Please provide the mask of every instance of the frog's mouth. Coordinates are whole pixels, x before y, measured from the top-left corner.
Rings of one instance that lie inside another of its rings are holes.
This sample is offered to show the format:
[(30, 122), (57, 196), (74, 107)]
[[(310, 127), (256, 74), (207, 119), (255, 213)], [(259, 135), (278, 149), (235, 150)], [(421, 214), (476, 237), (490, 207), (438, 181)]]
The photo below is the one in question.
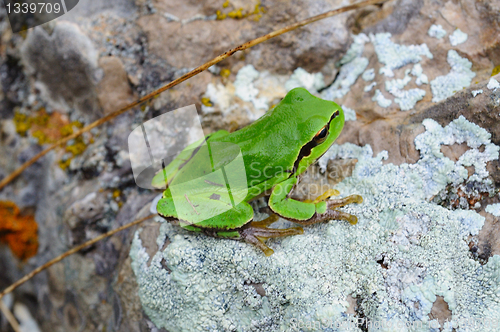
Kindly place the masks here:
[[(323, 142), (318, 140), (316, 135), (312, 140), (305, 144), (300, 150), (297, 159), (295, 160), (291, 175), (296, 173), (297, 170), (301, 160), (305, 157), (308, 157), (311, 153), (313, 148), (317, 146)], [(328, 137), (331, 122), (338, 116), (340, 115), (339, 109), (332, 114), (332, 115), (326, 126), (328, 127), (328, 131), (327, 136)]]

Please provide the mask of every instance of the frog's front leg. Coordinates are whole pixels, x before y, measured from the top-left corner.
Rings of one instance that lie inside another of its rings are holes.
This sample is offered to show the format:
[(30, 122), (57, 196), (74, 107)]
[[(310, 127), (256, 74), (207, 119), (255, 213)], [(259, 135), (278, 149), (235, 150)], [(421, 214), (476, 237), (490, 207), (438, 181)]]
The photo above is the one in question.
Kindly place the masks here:
[(297, 177), (292, 177), (287, 180), (279, 184), (274, 187), (269, 200), (269, 206), (273, 212), (285, 219), (304, 225), (308, 225), (329, 220), (345, 220), (352, 224), (357, 224), (357, 217), (341, 211), (335, 210), (335, 208), (344, 206), (353, 203), (362, 203), (362, 197), (358, 195), (353, 195), (340, 199), (324, 201), (329, 196), (320, 196), (322, 199), (318, 202), (302, 202), (289, 198), (288, 195), (297, 181)]

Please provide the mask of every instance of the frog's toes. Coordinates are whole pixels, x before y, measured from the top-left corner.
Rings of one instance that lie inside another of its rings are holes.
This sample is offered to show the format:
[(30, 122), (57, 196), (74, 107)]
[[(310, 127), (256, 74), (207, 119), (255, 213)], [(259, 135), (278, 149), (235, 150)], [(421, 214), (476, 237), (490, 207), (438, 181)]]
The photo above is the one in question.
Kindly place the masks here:
[(344, 220), (348, 221), (351, 225), (353, 225), (357, 224), (358, 220), (358, 218), (356, 216), (346, 213), (345, 212), (345, 216)]
[(340, 193), (338, 190), (334, 189), (329, 189), (321, 195), (319, 196), (313, 201), (311, 202), (315, 204), (326, 200), (332, 196), (336, 196), (340, 194)]
[[(284, 229), (278, 229), (268, 228), (260, 225), (256, 223), (263, 223), (261, 222), (255, 222), (240, 231), (240, 236), (243, 240), (256, 246), (263, 251), (266, 256), (272, 255), (274, 251), (265, 244), (264, 241), (269, 238), (274, 238), (287, 236), (301, 234), (303, 233), (303, 229), (301, 227), (297, 227)], [(259, 226), (254, 226), (257, 224)]]
[(342, 207), (349, 204), (356, 203), (358, 204), (363, 202), (363, 198), (359, 195), (351, 195), (341, 199), (328, 200), (327, 203), (327, 208), (330, 209), (334, 209), (338, 207)]
[(353, 225), (357, 224), (358, 220), (359, 219), (355, 216), (350, 214), (337, 211), (334, 210), (335, 208), (342, 207), (349, 204), (355, 203), (359, 204), (363, 202), (363, 200), (362, 196), (358, 195), (351, 195), (344, 198), (340, 199), (331, 200), (327, 201), (327, 205), (328, 209), (333, 210), (336, 212), (340, 212), (338, 215), (338, 219), (346, 220), (347, 221), (352, 225)]

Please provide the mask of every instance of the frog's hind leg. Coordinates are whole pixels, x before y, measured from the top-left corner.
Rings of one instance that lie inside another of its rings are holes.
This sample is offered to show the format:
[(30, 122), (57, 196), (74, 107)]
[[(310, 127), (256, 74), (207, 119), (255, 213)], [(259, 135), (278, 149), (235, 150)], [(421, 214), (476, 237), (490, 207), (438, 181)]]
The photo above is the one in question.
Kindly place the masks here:
[(304, 220), (295, 220), (289, 219), (292, 221), (301, 225), (309, 225), (325, 221), (334, 220), (344, 220), (349, 222), (350, 224), (355, 225), (358, 220), (356, 216), (341, 211), (335, 210), (328, 210), (323, 213), (319, 214), (317, 213), (313, 215), (310, 219)]
[(280, 229), (268, 228), (267, 226), (273, 223), (278, 220), (278, 216), (272, 215), (264, 220), (256, 222), (252, 222), (246, 227), (239, 231), (241, 238), (245, 241), (254, 245), (263, 251), (266, 256), (272, 255), (274, 251), (265, 244), (264, 240), (271, 238), (283, 237), (293, 235), (302, 234), (304, 230), (300, 227), (297, 227), (284, 229)]
[(333, 209), (354, 203), (355, 203), (359, 204), (363, 202), (363, 198), (359, 195), (351, 195), (341, 199), (335, 199), (326, 201), (328, 210), (329, 209)]
[(326, 210), (324, 213), (320, 213), (316, 212), (310, 219), (304, 220), (290, 220), (296, 223), (303, 225), (309, 225), (320, 222), (331, 220), (343, 220), (348, 221), (351, 225), (355, 225), (358, 220), (356, 216), (340, 211), (334, 209), (340, 207), (354, 203), (361, 203), (364, 201), (360, 195), (351, 195), (344, 198), (331, 200), (326, 201)]

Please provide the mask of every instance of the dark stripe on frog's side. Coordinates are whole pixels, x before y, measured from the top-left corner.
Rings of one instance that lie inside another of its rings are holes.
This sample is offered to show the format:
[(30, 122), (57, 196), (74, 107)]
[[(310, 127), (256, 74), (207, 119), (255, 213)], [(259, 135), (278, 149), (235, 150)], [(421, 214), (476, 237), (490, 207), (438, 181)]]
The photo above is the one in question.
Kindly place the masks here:
[(205, 179), (204, 182), (208, 184), (220, 187), (224, 187), (224, 185), (216, 183), (213, 182)]
[[(294, 163), (292, 171), (290, 175), (295, 174), (299, 165), (300, 161), (305, 157), (309, 156), (311, 153), (312, 149), (318, 145), (315, 141), (313, 137), (310, 141), (303, 146), (299, 152), (298, 156)], [(328, 123), (328, 135), (330, 134), (329, 129), (330, 131), (330, 125), (333, 119), (337, 117), (340, 113), (337, 109), (332, 115)]]

